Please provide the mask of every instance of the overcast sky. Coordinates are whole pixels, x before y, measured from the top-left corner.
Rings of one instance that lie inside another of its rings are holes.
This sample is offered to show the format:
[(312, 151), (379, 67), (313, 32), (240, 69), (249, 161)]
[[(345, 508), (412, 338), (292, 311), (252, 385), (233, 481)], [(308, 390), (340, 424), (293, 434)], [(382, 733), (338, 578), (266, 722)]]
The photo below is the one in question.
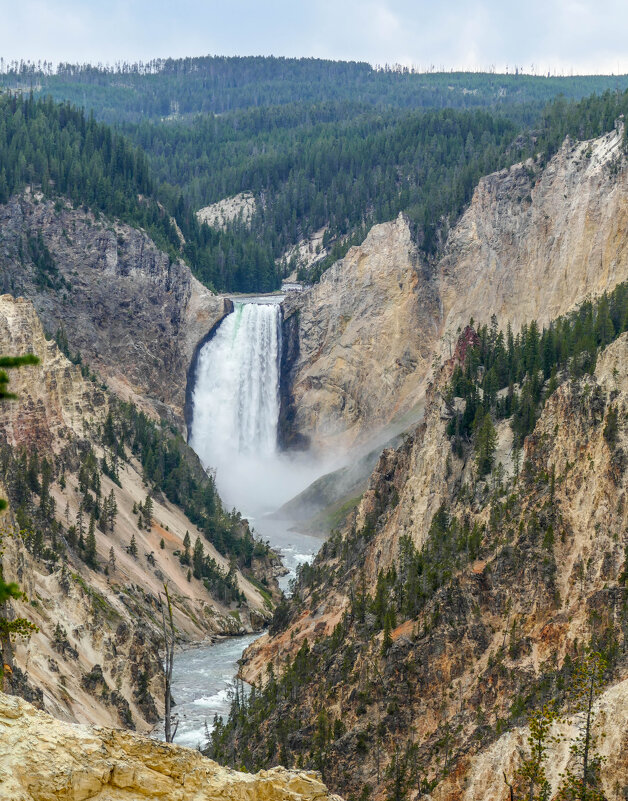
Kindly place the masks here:
[(518, 0), (260, 0), (23, 0), (0, 0), (0, 54), (5, 60), (18, 59), (103, 63), (144, 60), (158, 57), (214, 54), (308, 56), (370, 62), (374, 64), (401, 63), (423, 68), (511, 69), (516, 65), (528, 72), (628, 73), (628, 4), (627, 0)]

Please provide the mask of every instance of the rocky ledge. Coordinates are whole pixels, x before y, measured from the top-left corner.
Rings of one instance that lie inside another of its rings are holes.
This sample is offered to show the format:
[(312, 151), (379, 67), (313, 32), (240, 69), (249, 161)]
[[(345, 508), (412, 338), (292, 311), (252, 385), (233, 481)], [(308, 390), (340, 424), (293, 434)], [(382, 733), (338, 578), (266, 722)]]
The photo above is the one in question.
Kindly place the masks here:
[(14, 801), (50, 801), (57, 798), (66, 801), (135, 801), (140, 797), (148, 801), (219, 801), (342, 801), (339, 797), (330, 793), (316, 774), (276, 768), (253, 775), (222, 767), (193, 750), (159, 742), (118, 730), (72, 725), (59, 721), (18, 698), (0, 693), (0, 797)]

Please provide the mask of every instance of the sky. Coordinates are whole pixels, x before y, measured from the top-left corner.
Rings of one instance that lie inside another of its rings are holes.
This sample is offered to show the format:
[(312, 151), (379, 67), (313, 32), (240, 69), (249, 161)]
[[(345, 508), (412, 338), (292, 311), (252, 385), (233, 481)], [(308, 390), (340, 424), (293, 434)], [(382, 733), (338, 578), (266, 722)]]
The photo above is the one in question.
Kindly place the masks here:
[(520, 0), (267, 0), (67, 0), (0, 0), (0, 56), (6, 60), (21, 59), (114, 64), (118, 61), (146, 61), (153, 58), (207, 55), (282, 55), (366, 61), (378, 65), (398, 63), (419, 68), (512, 71), (516, 68), (538, 74), (628, 73), (628, 49), (624, 41), (628, 23), (627, 0)]

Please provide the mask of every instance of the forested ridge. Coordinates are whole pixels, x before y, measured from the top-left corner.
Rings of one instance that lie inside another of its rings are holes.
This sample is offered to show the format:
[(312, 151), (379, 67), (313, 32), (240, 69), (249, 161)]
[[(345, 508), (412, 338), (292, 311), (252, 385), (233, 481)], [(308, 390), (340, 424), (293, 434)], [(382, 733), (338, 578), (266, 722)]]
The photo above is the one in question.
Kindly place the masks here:
[(578, 99), (594, 92), (628, 88), (628, 76), (550, 76), (525, 74), (515, 66), (510, 74), (454, 72), (419, 72), (396, 66), (375, 68), (364, 62), (346, 62), (312, 58), (242, 57), (206, 56), (180, 59), (158, 59), (145, 63), (118, 63), (112, 66), (64, 63), (54, 66), (46, 62), (9, 62), (0, 67), (0, 85), (39, 92), (93, 110), (99, 118), (114, 122), (209, 112), (224, 113), (240, 109), (297, 103), (314, 104), (324, 101), (358, 102), (381, 108), (459, 108), (500, 107), (525, 104), (543, 105), (560, 93), (570, 99)]
[[(40, 185), (45, 194), (67, 194), (73, 201), (144, 228), (174, 258), (183, 257), (205, 284), (218, 291), (272, 291), (295, 266), (303, 280), (316, 280), (331, 263), (364, 238), (370, 226), (405, 212), (420, 250), (429, 261), (468, 202), (479, 177), (530, 156), (548, 159), (568, 134), (581, 140), (609, 131), (628, 105), (621, 78), (598, 76), (563, 78), (454, 73), (424, 74), (390, 70), (374, 71), (366, 64), (263, 58), (223, 59), (210, 57), (106, 68), (62, 64), (55, 73), (48, 65), (12, 65), (1, 76), (6, 86), (32, 87), (37, 94), (69, 99), (116, 124), (112, 128), (64, 102), (60, 104), (26, 94), (0, 97), (0, 202), (29, 184)], [(240, 192), (253, 192), (257, 208), (249, 223), (238, 218), (222, 229), (198, 224), (195, 210)], [(321, 259), (311, 270), (284, 258), (294, 245), (324, 228)], [(167, 95), (179, 98), (176, 113), (156, 113), (151, 103)], [(142, 122), (127, 112), (131, 97), (141, 110)], [(608, 91), (575, 101), (585, 91)]]

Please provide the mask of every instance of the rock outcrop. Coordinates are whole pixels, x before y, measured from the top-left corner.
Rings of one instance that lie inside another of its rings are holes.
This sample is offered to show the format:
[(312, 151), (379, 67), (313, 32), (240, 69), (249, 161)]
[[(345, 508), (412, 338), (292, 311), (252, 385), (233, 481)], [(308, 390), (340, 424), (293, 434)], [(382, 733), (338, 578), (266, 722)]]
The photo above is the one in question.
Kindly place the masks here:
[(12, 801), (51, 801), (58, 798), (67, 801), (136, 801), (140, 798), (150, 801), (294, 801), (342, 801), (339, 797), (330, 793), (316, 774), (277, 768), (252, 775), (222, 767), (190, 749), (158, 742), (120, 731), (69, 725), (37, 710), (21, 699), (0, 694), (0, 798)]
[(182, 261), (174, 260), (158, 249), (145, 232), (77, 208), (60, 199), (54, 202), (30, 191), (0, 206), (0, 291), (31, 299), (47, 332), (53, 335), (63, 328), (72, 357), (79, 351), (83, 360), (121, 397), (131, 399), (145, 411), (167, 417), (183, 431), (186, 376), (197, 344), (228, 310), (225, 301), (202, 286)]
[(573, 143), (568, 140), (542, 171), (530, 161), (480, 179), (470, 206), (448, 236), (441, 259), (428, 266), (422, 262), (412, 242), (408, 225), (403, 218), (374, 227), (362, 244), (324, 273), (319, 284), (285, 303), (284, 339), (287, 351), (283, 372), (282, 425), (285, 445), (299, 447), (309, 443), (321, 450), (363, 442), (393, 421), (412, 420), (424, 394), (434, 356), (449, 357), (458, 332), (472, 319), (486, 323), (494, 313), (502, 329), (510, 322), (515, 333), (526, 320), (546, 324), (591, 295), (597, 295), (628, 278), (628, 172), (622, 148), (621, 130), (588, 142)]
[(298, 446), (309, 439), (314, 447), (330, 444), (345, 446), (352, 444), (367, 427), (371, 430), (380, 428), (403, 411), (408, 411), (418, 399), (417, 387), (428, 372), (433, 343), (437, 336), (438, 307), (437, 298), (423, 270), (406, 222), (401, 215), (395, 222), (373, 227), (361, 247), (352, 248), (344, 259), (336, 263), (324, 273), (319, 284), (298, 296), (291, 296), (284, 303), (284, 353), (282, 369), (282, 403), (280, 425), (285, 446)]
[(242, 192), (234, 196), (223, 199), (215, 203), (200, 209), (195, 213), (200, 223), (207, 223), (210, 227), (225, 228), (231, 223), (238, 220), (245, 224), (249, 224), (257, 209), (257, 205), (254, 195), (249, 192)]

